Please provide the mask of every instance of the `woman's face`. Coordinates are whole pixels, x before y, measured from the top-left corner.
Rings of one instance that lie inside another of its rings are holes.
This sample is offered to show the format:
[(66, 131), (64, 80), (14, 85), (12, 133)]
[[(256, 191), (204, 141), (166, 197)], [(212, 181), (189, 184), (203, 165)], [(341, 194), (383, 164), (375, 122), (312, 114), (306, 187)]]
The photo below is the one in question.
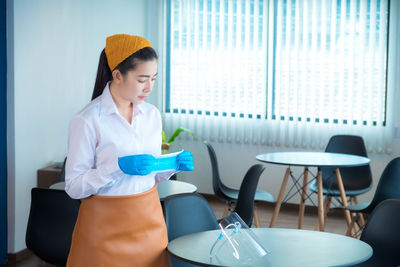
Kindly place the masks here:
[(135, 104), (139, 104), (143, 102), (151, 92), (155, 82), (157, 75), (157, 71), (158, 63), (156, 59), (149, 61), (145, 61), (138, 63), (135, 70), (131, 70), (126, 73), (122, 78), (119, 88), (120, 94), (124, 99), (129, 101)]

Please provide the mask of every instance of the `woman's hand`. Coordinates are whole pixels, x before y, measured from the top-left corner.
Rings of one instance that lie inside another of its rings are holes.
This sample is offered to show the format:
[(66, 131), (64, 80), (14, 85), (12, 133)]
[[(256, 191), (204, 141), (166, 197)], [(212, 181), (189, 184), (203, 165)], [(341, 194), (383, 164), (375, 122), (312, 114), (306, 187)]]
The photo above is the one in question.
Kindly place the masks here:
[(193, 163), (193, 157), (190, 151), (186, 151), (186, 150), (181, 153), (177, 155), (178, 170), (185, 171), (190, 171), (194, 170)]
[(153, 170), (156, 159), (151, 155), (145, 154), (141, 154), (137, 155), (134, 155), (122, 157), (118, 158), (118, 163), (120, 168), (124, 173), (132, 175), (146, 175), (150, 174)]
[(154, 171), (160, 171), (169, 170), (173, 169), (179, 171), (190, 171), (194, 170), (193, 163), (193, 158), (192, 154), (188, 151), (184, 151), (179, 154), (175, 156), (171, 157), (158, 158), (158, 159), (151, 155), (147, 154), (143, 154), (127, 156), (118, 158), (118, 163), (121, 170), (125, 173), (131, 175), (147, 175)]

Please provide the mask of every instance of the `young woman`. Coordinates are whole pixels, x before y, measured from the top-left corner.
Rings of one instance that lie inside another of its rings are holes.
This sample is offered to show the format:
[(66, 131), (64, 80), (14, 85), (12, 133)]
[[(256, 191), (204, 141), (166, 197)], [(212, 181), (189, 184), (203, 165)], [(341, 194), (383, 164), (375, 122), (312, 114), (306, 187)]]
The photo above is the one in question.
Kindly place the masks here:
[[(154, 172), (151, 163), (142, 160), (144, 155), (146, 160), (161, 154), (161, 117), (159, 111), (152, 105), (144, 101), (151, 92), (157, 76), (157, 55), (149, 42), (142, 37), (123, 34), (110, 36), (106, 40), (106, 46), (100, 57), (96, 81), (91, 102), (72, 119), (69, 129), (68, 150), (66, 169), (66, 191), (73, 198), (83, 199), (74, 231), (67, 266), (71, 267), (90, 266), (120, 267), (127, 266), (170, 266), (169, 259), (166, 250), (168, 239), (160, 202), (155, 183), (169, 178), (175, 171), (192, 169), (193, 160), (190, 154), (180, 153), (176, 159), (178, 167), (174, 170)], [(123, 162), (124, 166), (124, 173), (120, 167)]]

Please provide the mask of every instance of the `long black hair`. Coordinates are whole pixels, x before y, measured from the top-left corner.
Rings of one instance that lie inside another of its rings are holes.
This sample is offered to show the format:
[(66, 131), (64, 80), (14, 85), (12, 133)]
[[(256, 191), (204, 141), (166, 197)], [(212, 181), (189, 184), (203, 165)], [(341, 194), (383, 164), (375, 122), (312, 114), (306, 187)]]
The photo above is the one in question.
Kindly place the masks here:
[[(134, 53), (119, 64), (114, 68), (119, 70), (122, 75), (124, 75), (131, 70), (135, 70), (138, 64), (145, 61), (150, 61), (156, 59), (158, 59), (156, 51), (150, 47), (146, 47), (141, 49)], [(105, 49), (103, 49), (100, 55), (95, 84), (92, 95), (92, 100), (96, 98), (102, 94), (107, 82), (112, 80), (112, 71), (110, 70), (105, 52)]]

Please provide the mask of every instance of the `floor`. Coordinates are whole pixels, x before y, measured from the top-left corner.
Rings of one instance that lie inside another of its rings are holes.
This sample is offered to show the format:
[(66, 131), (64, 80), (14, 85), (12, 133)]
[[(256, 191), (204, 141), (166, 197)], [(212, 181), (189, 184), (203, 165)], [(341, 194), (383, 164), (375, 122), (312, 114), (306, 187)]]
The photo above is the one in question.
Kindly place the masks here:
[[(275, 226), (281, 228), (297, 228), (298, 211), (295, 205), (282, 206), (282, 207)], [(346, 230), (346, 223), (343, 214), (332, 214), (327, 217), (325, 231), (340, 234), (344, 234)], [(19, 262), (13, 263), (8, 263), (0, 265), (4, 267), (48, 267), (53, 266), (43, 262), (33, 254), (31, 254)], [(257, 207), (260, 219), (261, 227), (268, 227), (273, 211), (273, 206), (267, 204), (259, 203)], [(309, 230), (313, 230), (317, 221), (316, 209), (307, 207), (306, 209), (303, 229)], [(221, 201), (213, 196), (206, 195), (206, 198), (209, 202), (217, 218), (221, 218), (224, 211), (224, 202)]]

